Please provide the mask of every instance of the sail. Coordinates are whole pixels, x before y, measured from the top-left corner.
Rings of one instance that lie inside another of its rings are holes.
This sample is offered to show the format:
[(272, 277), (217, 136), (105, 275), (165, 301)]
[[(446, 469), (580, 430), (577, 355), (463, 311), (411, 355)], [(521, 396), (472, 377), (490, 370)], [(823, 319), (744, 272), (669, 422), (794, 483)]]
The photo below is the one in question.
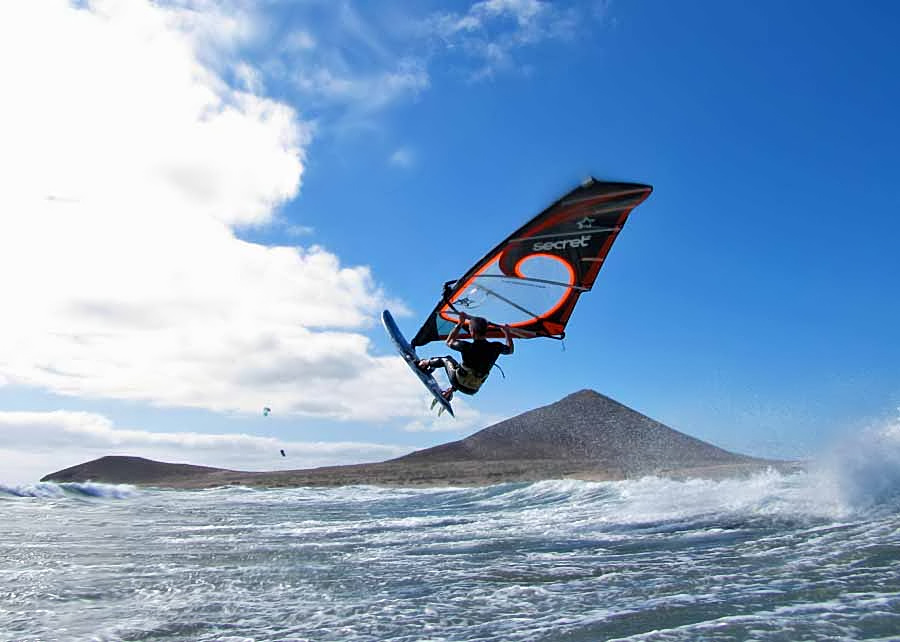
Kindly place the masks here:
[[(559, 339), (564, 337), (566, 325), (581, 294), (591, 289), (612, 245), (631, 211), (648, 197), (653, 188), (643, 184), (606, 182), (590, 179), (568, 193), (510, 235), (489, 252), (460, 278), (445, 284), (444, 294), (412, 341), (414, 347), (445, 339), (457, 322), (460, 312), (482, 317), (499, 326), (509, 323), (513, 335), (518, 338), (550, 337)], [(503, 337), (501, 328), (491, 326), (488, 337)], [(459, 338), (467, 338), (463, 331)]]

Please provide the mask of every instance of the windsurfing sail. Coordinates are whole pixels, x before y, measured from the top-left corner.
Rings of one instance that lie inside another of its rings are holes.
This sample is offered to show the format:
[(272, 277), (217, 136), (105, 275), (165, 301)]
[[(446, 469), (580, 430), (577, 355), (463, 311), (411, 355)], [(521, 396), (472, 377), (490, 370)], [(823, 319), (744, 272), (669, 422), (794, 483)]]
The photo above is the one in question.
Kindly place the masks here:
[[(580, 296), (591, 289), (614, 241), (624, 225), (631, 211), (649, 196), (653, 187), (641, 184), (598, 181), (592, 177), (562, 197), (498, 244), (461, 277), (445, 284), (443, 296), (412, 341), (413, 348), (446, 339), (458, 320), (460, 312), (483, 317), (498, 325), (509, 324), (513, 335), (518, 338), (564, 338), (567, 324)], [(501, 328), (492, 326), (487, 336), (497, 338), (504, 336)], [(465, 329), (459, 336), (467, 339)]]

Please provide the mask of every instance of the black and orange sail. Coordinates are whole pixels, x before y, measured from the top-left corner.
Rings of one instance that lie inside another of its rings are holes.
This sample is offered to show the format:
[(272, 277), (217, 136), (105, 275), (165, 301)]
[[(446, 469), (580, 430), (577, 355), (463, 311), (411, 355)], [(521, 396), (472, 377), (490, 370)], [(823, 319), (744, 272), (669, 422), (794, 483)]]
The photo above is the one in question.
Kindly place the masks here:
[[(460, 278), (445, 285), (443, 296), (412, 341), (413, 347), (445, 339), (457, 322), (460, 312), (483, 317), (498, 326), (509, 324), (516, 338), (549, 337), (559, 339), (564, 337), (566, 325), (581, 294), (591, 289), (612, 245), (632, 210), (649, 196), (653, 188), (644, 184), (605, 182), (590, 179), (565, 195), (502, 241)], [(490, 327), (489, 336), (498, 338), (503, 336), (499, 327)]]

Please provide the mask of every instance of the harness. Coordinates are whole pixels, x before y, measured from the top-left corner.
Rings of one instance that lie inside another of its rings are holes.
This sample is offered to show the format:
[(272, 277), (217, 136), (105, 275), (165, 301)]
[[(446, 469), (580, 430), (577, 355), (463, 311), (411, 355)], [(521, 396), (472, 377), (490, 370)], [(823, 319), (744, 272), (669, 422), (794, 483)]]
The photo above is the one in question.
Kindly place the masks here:
[(475, 394), (488, 377), (490, 373), (482, 375), (476, 374), (461, 364), (454, 369), (454, 377), (456, 380), (457, 388), (462, 392), (468, 394)]

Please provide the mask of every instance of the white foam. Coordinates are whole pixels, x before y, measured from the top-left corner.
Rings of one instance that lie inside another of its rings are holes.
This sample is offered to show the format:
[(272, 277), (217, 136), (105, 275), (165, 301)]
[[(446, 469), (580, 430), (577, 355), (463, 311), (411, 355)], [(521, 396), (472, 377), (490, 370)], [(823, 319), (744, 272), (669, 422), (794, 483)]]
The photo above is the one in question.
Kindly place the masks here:
[(895, 420), (884, 425), (870, 428), (843, 440), (815, 462), (811, 469), (811, 475), (819, 480), (821, 487), (829, 489), (834, 499), (850, 512), (896, 508), (900, 501), (900, 420)]
[(77, 483), (69, 482), (64, 483), (44, 482), (9, 486), (0, 484), (0, 493), (20, 497), (47, 498), (61, 498), (72, 495), (114, 499), (124, 499), (138, 495), (139, 491), (136, 487), (129, 485), (106, 484), (90, 482)]

